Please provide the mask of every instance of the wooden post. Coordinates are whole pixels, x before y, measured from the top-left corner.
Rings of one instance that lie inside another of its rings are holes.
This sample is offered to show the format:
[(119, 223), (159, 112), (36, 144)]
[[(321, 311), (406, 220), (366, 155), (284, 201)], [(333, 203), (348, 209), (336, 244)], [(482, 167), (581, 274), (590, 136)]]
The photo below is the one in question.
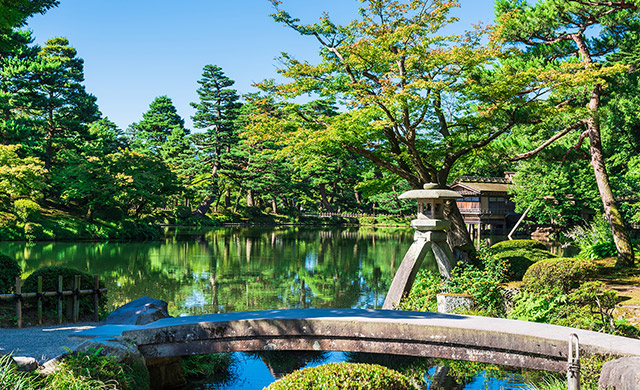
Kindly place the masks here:
[(38, 324), (42, 326), (42, 276), (38, 276), (37, 289), (37, 294), (38, 292), (37, 299), (37, 304)]
[(99, 278), (97, 274), (95, 274), (94, 277), (94, 291), (93, 295), (94, 301), (94, 321), (97, 322), (99, 321)]
[(78, 322), (79, 314), (79, 297), (78, 293), (79, 289), (80, 275), (75, 275), (74, 277), (73, 288), (73, 323)]
[(57, 289), (58, 296), (58, 321), (61, 325), (62, 321), (62, 303), (63, 279), (62, 275), (58, 275), (58, 291)]
[(16, 281), (16, 300), (17, 320), (17, 324), (18, 328), (22, 328), (22, 308), (21, 301), (22, 303), (21, 288), (21, 278), (17, 276)]

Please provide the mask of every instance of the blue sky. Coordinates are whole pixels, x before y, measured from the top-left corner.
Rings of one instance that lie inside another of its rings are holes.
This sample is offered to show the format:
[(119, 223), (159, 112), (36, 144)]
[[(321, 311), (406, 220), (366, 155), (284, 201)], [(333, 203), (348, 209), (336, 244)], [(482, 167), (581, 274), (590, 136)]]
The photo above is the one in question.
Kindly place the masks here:
[[(242, 94), (256, 91), (250, 84), (276, 76), (277, 58), (283, 50), (301, 59), (314, 60), (318, 47), (312, 39), (300, 36), (293, 31), (273, 21), (268, 15), (274, 11), (269, 0), (61, 0), (61, 4), (43, 15), (37, 15), (28, 20), (28, 27), (33, 31), (38, 45), (55, 36), (66, 37), (85, 61), (85, 84), (88, 91), (97, 97), (101, 111), (124, 130), (129, 124), (139, 121), (155, 96), (166, 95), (172, 99), (180, 115), (185, 119), (187, 127), (193, 130), (190, 116), (195, 113), (188, 103), (197, 101), (196, 91), (204, 64), (214, 64), (220, 66), (228, 77), (236, 81), (236, 89)], [(339, 22), (347, 22), (355, 17), (355, 11), (361, 3), (355, 0), (284, 0), (282, 8), (306, 22), (315, 22), (325, 10)], [(493, 0), (461, 0), (462, 7), (453, 14), (461, 19), (459, 26), (460, 31), (479, 21), (490, 23), (493, 19)]]

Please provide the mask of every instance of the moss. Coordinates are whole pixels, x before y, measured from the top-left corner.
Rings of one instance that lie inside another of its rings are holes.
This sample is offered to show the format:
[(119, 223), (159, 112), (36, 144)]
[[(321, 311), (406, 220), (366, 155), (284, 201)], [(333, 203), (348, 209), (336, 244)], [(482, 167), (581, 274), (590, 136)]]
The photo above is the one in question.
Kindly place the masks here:
[(417, 389), (407, 377), (395, 371), (379, 365), (355, 363), (332, 363), (321, 366), (305, 368), (288, 375), (271, 384), (265, 389), (270, 390), (306, 389), (321, 388), (325, 390), (343, 390), (358, 389), (381, 390), (412, 390)]
[[(507, 264), (507, 277), (509, 281), (518, 280), (522, 280), (523, 277), (528, 268), (535, 263), (542, 260), (557, 257), (553, 254), (546, 250), (535, 248), (519, 248), (499, 247), (497, 248), (493, 247), (489, 249), (490, 256), (496, 257), (496, 260), (504, 260)], [(528, 240), (519, 240), (523, 242)]]
[(542, 242), (534, 240), (522, 239), (516, 240), (508, 240), (499, 242), (490, 247), (493, 249), (498, 249), (502, 250), (511, 249), (534, 249), (547, 250), (546, 246)]
[(596, 266), (592, 261), (583, 259), (571, 258), (553, 258), (540, 261), (530, 267), (524, 276), (523, 280), (525, 288), (531, 291), (537, 292), (547, 291), (555, 289), (559, 289), (566, 293), (572, 288), (577, 287), (582, 282), (592, 277), (596, 271)]

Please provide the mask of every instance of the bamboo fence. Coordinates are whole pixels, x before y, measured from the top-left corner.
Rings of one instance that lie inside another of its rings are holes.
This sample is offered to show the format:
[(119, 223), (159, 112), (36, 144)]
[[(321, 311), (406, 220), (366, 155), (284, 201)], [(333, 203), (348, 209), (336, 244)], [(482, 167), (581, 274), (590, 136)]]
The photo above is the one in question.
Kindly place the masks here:
[(74, 275), (73, 290), (63, 290), (63, 277), (59, 274), (57, 291), (42, 292), (42, 276), (38, 276), (37, 288), (37, 292), (22, 292), (22, 281), (20, 277), (16, 278), (16, 288), (14, 294), (0, 294), (0, 300), (16, 300), (16, 310), (17, 324), (18, 328), (22, 328), (22, 304), (24, 299), (37, 298), (37, 308), (38, 324), (42, 326), (42, 302), (44, 298), (57, 297), (57, 318), (59, 323), (63, 323), (63, 299), (72, 295), (72, 316), (73, 322), (77, 322), (79, 318), (79, 311), (80, 307), (79, 298), (83, 295), (93, 295), (94, 321), (99, 321), (99, 296), (108, 290), (105, 288), (99, 288), (99, 282), (98, 275), (94, 275), (94, 283), (93, 289), (79, 289), (80, 283), (80, 275)]

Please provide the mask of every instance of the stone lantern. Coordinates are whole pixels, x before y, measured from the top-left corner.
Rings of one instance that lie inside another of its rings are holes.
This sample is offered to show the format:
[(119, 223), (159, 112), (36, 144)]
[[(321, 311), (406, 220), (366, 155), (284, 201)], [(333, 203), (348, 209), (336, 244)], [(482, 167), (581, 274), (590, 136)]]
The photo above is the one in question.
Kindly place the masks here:
[(424, 258), (429, 251), (433, 253), (441, 275), (448, 279), (451, 272), (451, 265), (454, 261), (453, 255), (446, 239), (446, 229), (450, 227), (451, 223), (444, 219), (444, 208), (446, 203), (461, 197), (460, 193), (447, 189), (439, 189), (437, 184), (433, 183), (424, 184), (424, 189), (411, 190), (400, 195), (400, 199), (417, 199), (418, 206), (417, 211), (417, 218), (411, 221), (411, 226), (416, 230), (413, 243), (406, 254), (394, 278), (384, 303), (383, 309), (394, 309), (405, 295), (409, 293)]

